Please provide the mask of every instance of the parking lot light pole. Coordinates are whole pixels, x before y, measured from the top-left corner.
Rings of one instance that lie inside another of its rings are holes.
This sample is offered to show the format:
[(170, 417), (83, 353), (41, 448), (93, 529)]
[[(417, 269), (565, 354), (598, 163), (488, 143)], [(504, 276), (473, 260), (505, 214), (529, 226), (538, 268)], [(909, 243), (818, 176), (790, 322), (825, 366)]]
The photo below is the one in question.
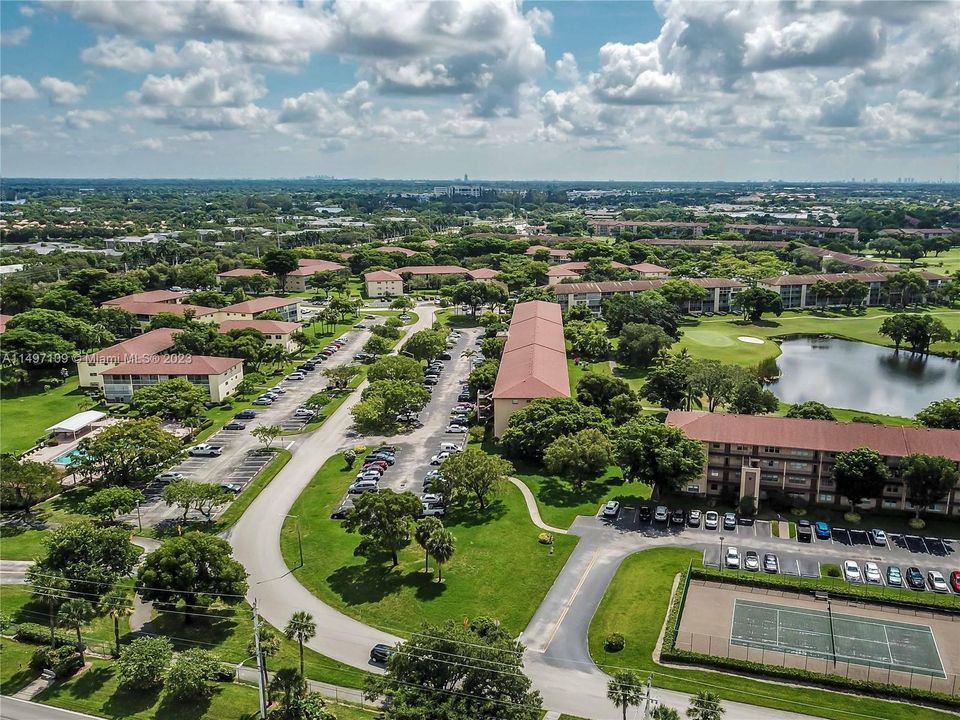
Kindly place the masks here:
[(718, 569), (722, 574), (723, 564), (723, 549), (724, 535), (719, 535), (720, 550), (718, 560)]

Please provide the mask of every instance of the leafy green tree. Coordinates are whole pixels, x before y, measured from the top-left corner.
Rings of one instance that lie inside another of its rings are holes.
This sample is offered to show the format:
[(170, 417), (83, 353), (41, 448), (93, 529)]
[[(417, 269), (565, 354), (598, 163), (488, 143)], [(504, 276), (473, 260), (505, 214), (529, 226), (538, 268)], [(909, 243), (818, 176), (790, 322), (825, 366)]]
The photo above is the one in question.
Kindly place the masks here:
[(940, 400), (932, 403), (916, 414), (916, 419), (926, 427), (935, 428), (960, 430), (960, 397), (956, 398)]
[(478, 395), (488, 393), (494, 388), (500, 364), (498, 360), (487, 360), (472, 370), (468, 378), (468, 385), (473, 392)]
[(184, 302), (202, 307), (221, 308), (233, 303), (242, 301), (242, 299), (238, 301), (228, 297), (221, 292), (210, 290), (208, 291), (199, 291), (191, 294), (184, 299)]
[(443, 527), (441, 520), (434, 516), (429, 516), (420, 519), (417, 521), (414, 533), (414, 538), (417, 543), (424, 551), (425, 565), (424, 572), (429, 572), (429, 552), (428, 543), (431, 535)]
[(810, 288), (809, 293), (817, 304), (823, 305), (828, 304), (831, 299), (839, 296), (840, 292), (836, 284), (822, 280), (817, 280)]
[(295, 640), (299, 646), (300, 674), (305, 677), (304, 664), (304, 644), (308, 642), (316, 636), (317, 632), (317, 625), (312, 615), (305, 611), (297, 611), (291, 617), (284, 630), (284, 635), (290, 640)]
[(883, 290), (892, 300), (895, 295), (899, 306), (905, 306), (918, 301), (922, 301), (929, 290), (929, 285), (926, 279), (916, 271), (905, 270), (888, 277)]
[(950, 341), (953, 337), (951, 332), (941, 320), (928, 314), (922, 315), (904, 315), (906, 323), (906, 341), (910, 346), (913, 353), (928, 354), (933, 343)]
[(443, 333), (433, 330), (423, 330), (415, 333), (411, 336), (403, 346), (403, 350), (415, 359), (419, 361), (432, 361), (445, 351), (446, 345), (446, 339)]
[(492, 338), (486, 338), (481, 342), (480, 347), (481, 352), (487, 359), (494, 360), (499, 360), (502, 356), (506, 340), (504, 337), (494, 337)]
[(381, 380), (387, 380), (404, 381), (412, 383), (422, 383), (424, 375), (423, 368), (420, 363), (409, 357), (397, 355), (391, 355), (380, 358), (368, 368), (367, 377), (371, 383)]
[(721, 405), (729, 402), (739, 384), (753, 379), (748, 372), (739, 366), (721, 363), (716, 360), (703, 359), (693, 361), (689, 378), (696, 394), (706, 399), (708, 411), (713, 412)]
[(101, 489), (89, 496), (84, 503), (84, 511), (98, 518), (102, 521), (112, 521), (116, 516), (129, 513), (136, 509), (137, 505), (144, 500), (144, 494), (140, 491), (129, 487), (115, 486)]
[(878, 331), (878, 333), (889, 338), (894, 342), (896, 350), (899, 350), (901, 345), (908, 335), (910, 323), (906, 315), (899, 314), (889, 316), (884, 318)]
[(548, 446), (544, 454), (544, 465), (551, 474), (571, 479), (578, 490), (582, 490), (585, 483), (595, 480), (605, 473), (612, 460), (612, 446), (606, 435), (598, 429), (589, 428), (574, 434), (559, 437)]
[(190, 648), (179, 653), (174, 661), (167, 674), (165, 686), (168, 695), (179, 701), (187, 701), (208, 696), (212, 691), (210, 681), (215, 679), (221, 670), (222, 665), (217, 655), (208, 650), (201, 648)]
[(136, 590), (145, 601), (152, 601), (159, 609), (174, 609), (180, 602), (184, 603), (185, 622), (189, 622), (194, 615), (216, 600), (232, 605), (243, 599), (247, 589), (246, 572), (242, 565), (231, 557), (230, 544), (218, 537), (198, 532), (190, 532), (181, 536), (164, 541), (160, 547), (147, 555), (137, 574)]
[(92, 619), (94, 614), (93, 607), (90, 602), (84, 599), (75, 598), (67, 600), (61, 604), (57, 612), (57, 624), (61, 627), (74, 629), (77, 637), (77, 649), (80, 654), (82, 663), (84, 660), (84, 646), (81, 634), (81, 627)]
[(59, 311), (75, 317), (90, 320), (95, 316), (95, 309), (93, 303), (86, 297), (75, 291), (65, 287), (57, 287), (46, 292), (37, 303), (38, 307), (49, 310)]
[(443, 464), (442, 475), (449, 488), (450, 499), (456, 499), (465, 496), (473, 496), (482, 511), (486, 509), (492, 496), (497, 493), (505, 478), (513, 472), (513, 467), (509, 462), (497, 456), (489, 454), (478, 448), (469, 447), (462, 451), (451, 455)]
[(681, 720), (681, 717), (678, 711), (665, 705), (659, 704), (650, 714), (651, 720)]
[(28, 513), (33, 506), (59, 492), (61, 476), (59, 472), (49, 464), (26, 460), (20, 461), (10, 455), (2, 455), (0, 459), (0, 503), (6, 509), (24, 508)]
[(694, 361), (686, 353), (682, 352), (675, 356), (661, 355), (647, 374), (647, 380), (641, 391), (644, 397), (665, 408), (672, 409), (691, 409), (692, 404), (699, 402), (699, 393), (695, 390), (692, 379)]
[(783, 303), (779, 294), (771, 290), (758, 287), (751, 287), (737, 293), (731, 300), (731, 307), (741, 312), (744, 320), (759, 321), (765, 313), (771, 312), (779, 317), (783, 311)]
[(785, 416), (789, 418), (811, 419), (822, 420), (836, 421), (836, 417), (830, 409), (822, 403), (815, 401), (806, 401), (806, 402), (795, 404), (790, 407)]
[(117, 526), (100, 527), (88, 522), (65, 524), (50, 530), (44, 540), (46, 548), (45, 553), (34, 566), (38, 578), (47, 574), (60, 575), (69, 579), (71, 591), (94, 602), (107, 592), (120, 578), (130, 574), (138, 558), (138, 549), (129, 542), (129, 532), (125, 528)]
[(231, 496), (218, 485), (182, 478), (169, 483), (163, 490), (160, 497), (169, 505), (179, 507), (184, 511), (180, 521), (186, 522), (191, 509), (195, 509), (209, 521), (212, 517), (213, 511), (231, 501)]
[(679, 308), (683, 308), (692, 303), (698, 302), (706, 298), (708, 293), (706, 289), (689, 280), (679, 278), (667, 280), (657, 290), (666, 300)]
[(593, 360), (601, 360), (607, 357), (610, 347), (610, 343), (606, 336), (605, 325), (598, 321), (589, 322), (573, 321), (564, 326), (564, 333), (574, 352), (586, 358)]
[(98, 609), (100, 613), (111, 618), (113, 622), (115, 645), (115, 654), (118, 658), (121, 652), (120, 641), (120, 620), (133, 614), (133, 605), (127, 588), (119, 585), (110, 589), (100, 600), (98, 604)]
[(123, 648), (117, 662), (120, 687), (126, 690), (149, 690), (161, 686), (172, 657), (172, 646), (170, 640), (163, 636), (139, 637)]
[[(494, 717), (498, 720), (538, 720), (543, 713), (541, 698), (523, 672), (523, 646), (489, 623), (475, 623), (465, 627), (460, 621), (451, 621), (443, 625), (425, 626), (390, 657), (384, 676), (371, 676), (365, 689), (368, 698), (390, 695), (391, 702), (385, 711), (385, 720), (409, 720), (413, 718), (433, 718), (447, 720), (474, 720)], [(446, 659), (455, 654), (460, 661), (452, 664)]]
[(471, 315), (475, 320), (478, 308), (484, 304), (487, 300), (487, 284), (479, 281), (467, 281), (459, 283), (453, 287), (451, 297), (452, 301), (458, 305), (464, 305), (469, 307)]
[(501, 439), (501, 444), (510, 456), (540, 462), (547, 447), (557, 438), (563, 435), (569, 435), (588, 428), (607, 429), (607, 423), (598, 408), (587, 406), (569, 398), (538, 398), (512, 414)]
[(680, 337), (679, 325), (681, 316), (676, 306), (665, 299), (659, 292), (651, 290), (634, 295), (616, 294), (602, 302), (602, 313), (610, 333), (619, 335), (625, 325), (632, 323), (639, 324), (651, 324), (659, 327), (669, 336), (675, 339)]
[(660, 483), (661, 487), (668, 489), (676, 489), (700, 477), (704, 463), (704, 456), (702, 444), (686, 437), (681, 429), (662, 423), (650, 418), (637, 418), (613, 429), (614, 456), (627, 478), (653, 485)]
[[(7, 330), (27, 330), (43, 335), (53, 335), (81, 350), (98, 348), (113, 341), (115, 337), (101, 326), (95, 325), (62, 312), (42, 309), (32, 309), (14, 316), (7, 322)], [(5, 333), (4, 344), (8, 345), (8, 339)]]
[(332, 367), (328, 367), (323, 370), (323, 374), (330, 379), (334, 387), (341, 389), (347, 387), (351, 379), (359, 373), (360, 369), (357, 365), (351, 364)]
[(442, 573), (442, 566), (451, 560), (455, 552), (456, 540), (452, 532), (445, 528), (440, 528), (430, 535), (427, 540), (426, 547), (428, 553), (434, 560), (438, 569), (438, 583), (443, 582)]
[(415, 305), (412, 299), (406, 296), (398, 296), (390, 303), (390, 309), (402, 311), (412, 309)]
[(72, 470), (90, 483), (102, 485), (129, 485), (148, 482), (160, 471), (182, 456), (183, 444), (179, 438), (163, 429), (157, 418), (128, 420), (105, 428), (100, 432), (81, 441), (71, 466)]
[(142, 417), (154, 416), (172, 420), (196, 422), (203, 415), (205, 402), (209, 397), (206, 389), (183, 378), (176, 378), (137, 389), (133, 394), (131, 404)]
[(933, 456), (919, 453), (909, 455), (900, 461), (899, 468), (902, 479), (906, 485), (909, 499), (916, 509), (916, 518), (929, 507), (947, 497), (960, 480), (960, 473), (955, 462), (941, 456)]
[(32, 598), (47, 607), (50, 633), (50, 645), (54, 646), (55, 640), (56, 619), (58, 609), (70, 596), (71, 583), (61, 572), (44, 568), (36, 564), (27, 569), (26, 580), (32, 587)]
[(261, 424), (251, 430), (251, 434), (263, 444), (265, 450), (270, 448), (272, 442), (282, 435), (283, 431), (282, 427), (275, 425), (263, 425)]
[(281, 290), (285, 288), (286, 279), (288, 275), (299, 267), (298, 259), (293, 251), (278, 248), (267, 251), (263, 257), (263, 266), (266, 272), (275, 277)]
[(368, 385), (361, 394), (361, 402), (357, 403), (351, 410), (356, 425), (361, 429), (381, 430), (388, 431), (396, 426), (396, 417), (401, 413), (418, 412), (424, 408), (430, 399), (430, 393), (422, 385), (398, 380), (379, 380)]
[(341, 271), (322, 271), (312, 274), (306, 281), (307, 287), (324, 292), (324, 297), (329, 297), (331, 292), (344, 287), (349, 281)]
[(770, 391), (764, 388), (755, 380), (746, 380), (738, 383), (729, 402), (729, 408), (732, 413), (749, 415), (764, 414), (776, 411), (779, 406), (778, 398)]
[(833, 470), (833, 478), (838, 492), (850, 501), (852, 507), (865, 500), (878, 497), (881, 493), (885, 483), (889, 481), (890, 472), (881, 455), (876, 451), (869, 448), (857, 448), (849, 451), (837, 453)]
[[(302, 675), (293, 668), (280, 668), (275, 674), (269, 685), (269, 693), (272, 700), (278, 703), (280, 708), (286, 709), (294, 707), (296, 701), (306, 693), (307, 685)], [(281, 718), (289, 717), (284, 713)]]
[(397, 493), (388, 489), (376, 493), (366, 493), (359, 495), (343, 523), (345, 530), (359, 533), (362, 539), (357, 552), (368, 558), (380, 553), (389, 553), (395, 568), (399, 563), (398, 552), (410, 543), (410, 525), (420, 515), (421, 507), (419, 499), (410, 492)]
[(385, 338), (374, 335), (375, 336), (370, 337), (363, 347), (363, 352), (376, 356), (383, 355), (389, 352), (391, 348), (391, 343)]
[(725, 709), (721, 706), (721, 698), (715, 693), (708, 691), (701, 691), (691, 698), (689, 706), (686, 712), (687, 717), (693, 720), (720, 720), (725, 713)]
[(644, 693), (642, 681), (638, 674), (629, 670), (621, 670), (614, 673), (608, 681), (607, 697), (614, 705), (622, 710), (623, 720), (627, 720), (627, 712), (630, 707), (639, 707), (643, 701)]
[(612, 423), (617, 425), (622, 424), (640, 415), (643, 409), (642, 404), (636, 393), (630, 392), (613, 397), (608, 405), (605, 413)]
[(25, 282), (19, 281), (7, 282), (0, 286), (0, 306), (5, 314), (11, 315), (21, 313), (26, 311), (33, 307), (36, 301), (36, 295), (32, 287)]
[(648, 365), (662, 352), (668, 349), (672, 344), (674, 340), (658, 326), (649, 324), (629, 323), (622, 328), (616, 354), (616, 359), (620, 364), (636, 367), (644, 367)]

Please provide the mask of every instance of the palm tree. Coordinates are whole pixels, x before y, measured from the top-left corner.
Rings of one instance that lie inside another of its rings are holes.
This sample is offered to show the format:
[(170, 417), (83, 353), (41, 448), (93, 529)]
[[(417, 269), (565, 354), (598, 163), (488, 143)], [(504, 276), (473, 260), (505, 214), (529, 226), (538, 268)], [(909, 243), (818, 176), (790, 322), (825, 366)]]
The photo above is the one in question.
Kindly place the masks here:
[(306, 690), (306, 683), (300, 673), (294, 668), (280, 668), (275, 674), (269, 685), (270, 699), (279, 699), (281, 705), (285, 708), (290, 707), (296, 699), (302, 696)]
[(424, 573), (429, 572), (429, 545), (430, 539), (434, 533), (443, 528), (442, 522), (436, 517), (430, 516), (424, 518), (417, 522), (414, 537), (419, 546), (424, 550), (425, 558), (425, 566)]
[(305, 677), (304, 664), (304, 644), (316, 636), (317, 630), (317, 626), (312, 615), (305, 611), (298, 611), (293, 614), (285, 628), (284, 633), (288, 639), (297, 641), (299, 645), (300, 665), (300, 672), (301, 676)]
[(428, 552), (434, 559), (438, 567), (438, 578), (437, 582), (442, 582), (442, 565), (450, 560), (454, 554), (455, 550), (455, 537), (449, 530), (441, 528), (432, 534), (428, 543)]
[(686, 712), (687, 717), (693, 720), (720, 720), (726, 711), (721, 705), (721, 700), (719, 696), (712, 692), (708, 691), (697, 692), (697, 695), (691, 698), (689, 707)]
[(60, 607), (57, 616), (58, 624), (62, 627), (75, 629), (77, 636), (77, 649), (80, 654), (82, 662), (85, 662), (84, 655), (84, 649), (81, 634), (81, 626), (90, 620), (93, 615), (93, 607), (88, 601), (80, 599), (73, 599), (65, 601)]
[(628, 708), (634, 706), (639, 706), (644, 697), (641, 678), (631, 670), (617, 671), (608, 682), (607, 698), (617, 707), (622, 709), (623, 720), (626, 720)]
[(658, 705), (653, 711), (650, 716), (652, 720), (681, 720), (681, 717), (678, 711), (664, 705)]
[(111, 617), (113, 621), (115, 642), (115, 653), (118, 657), (120, 653), (120, 640), (119, 623), (121, 618), (129, 617), (133, 612), (133, 608), (130, 602), (127, 589), (122, 587), (114, 587), (105, 595), (101, 599), (98, 605), (100, 612)]
[(59, 608), (65, 600), (69, 599), (68, 592), (70, 588), (70, 582), (60, 574), (51, 572), (36, 574), (35, 565), (27, 572), (27, 579), (33, 586), (33, 596), (46, 606), (48, 610), (50, 634), (50, 644), (54, 646), (55, 640), (56, 616)]

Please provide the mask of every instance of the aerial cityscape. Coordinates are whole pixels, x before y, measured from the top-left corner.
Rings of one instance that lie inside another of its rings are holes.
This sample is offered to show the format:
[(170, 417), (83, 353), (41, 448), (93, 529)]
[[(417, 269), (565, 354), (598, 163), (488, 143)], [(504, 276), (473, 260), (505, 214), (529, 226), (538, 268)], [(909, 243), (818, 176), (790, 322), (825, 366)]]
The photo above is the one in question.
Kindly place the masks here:
[(607, 0), (78, 0), (0, 2), (0, 719), (7, 720), (833, 720), (940, 720), (960, 715), (960, 2)]

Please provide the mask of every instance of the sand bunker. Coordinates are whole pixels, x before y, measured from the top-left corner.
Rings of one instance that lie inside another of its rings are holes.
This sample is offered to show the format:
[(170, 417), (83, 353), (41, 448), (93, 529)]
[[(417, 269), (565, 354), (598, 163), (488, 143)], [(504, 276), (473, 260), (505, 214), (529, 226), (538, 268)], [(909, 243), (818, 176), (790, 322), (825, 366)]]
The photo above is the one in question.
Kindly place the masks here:
[(750, 336), (738, 336), (738, 340), (745, 343), (752, 344), (763, 344), (764, 340), (756, 337)]

